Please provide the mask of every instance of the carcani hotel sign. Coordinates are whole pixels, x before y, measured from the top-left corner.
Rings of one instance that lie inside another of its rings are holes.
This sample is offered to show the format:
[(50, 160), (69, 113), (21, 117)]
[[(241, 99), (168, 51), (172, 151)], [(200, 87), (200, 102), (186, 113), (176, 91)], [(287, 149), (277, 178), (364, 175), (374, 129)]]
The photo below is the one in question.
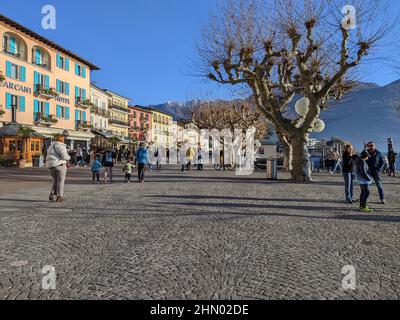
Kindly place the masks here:
[[(32, 94), (32, 88), (18, 84), (14, 83), (10, 81), (4, 81), (2, 84), (0, 81), (0, 87), (4, 87), (15, 91), (24, 93), (28, 94)], [(56, 95), (55, 100), (61, 103), (68, 104), (70, 103), (70, 99), (57, 96)]]

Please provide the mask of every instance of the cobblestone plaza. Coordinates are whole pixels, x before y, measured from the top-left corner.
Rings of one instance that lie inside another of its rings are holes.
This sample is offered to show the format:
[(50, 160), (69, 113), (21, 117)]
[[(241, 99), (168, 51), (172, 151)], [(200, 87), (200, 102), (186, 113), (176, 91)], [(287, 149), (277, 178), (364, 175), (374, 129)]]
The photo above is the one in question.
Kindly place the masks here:
[[(183, 175), (177, 167), (168, 167), (164, 172), (147, 174), (146, 184), (133, 183), (124, 185), (121, 168), (116, 168), (117, 175), (115, 183), (107, 185), (92, 185), (90, 169), (73, 169), (68, 173), (65, 204), (50, 203), (47, 199), (51, 182), (46, 169), (0, 169), (0, 299), (363, 299), (377, 299), (400, 298), (400, 252), (399, 227), (400, 220), (399, 179), (385, 178), (385, 186), (389, 203), (385, 206), (379, 205), (376, 187), (372, 187), (371, 207), (375, 209), (373, 215), (360, 214), (355, 206), (343, 203), (342, 176), (317, 175), (313, 184), (298, 184), (287, 181), (282, 174), (279, 181), (265, 181), (265, 172), (256, 172), (249, 177), (237, 176), (231, 172), (218, 172), (208, 168), (203, 172), (192, 171)], [(351, 265), (356, 270), (356, 290), (344, 290), (342, 268)], [(44, 290), (42, 268), (47, 265), (54, 266), (56, 274), (56, 289)]]

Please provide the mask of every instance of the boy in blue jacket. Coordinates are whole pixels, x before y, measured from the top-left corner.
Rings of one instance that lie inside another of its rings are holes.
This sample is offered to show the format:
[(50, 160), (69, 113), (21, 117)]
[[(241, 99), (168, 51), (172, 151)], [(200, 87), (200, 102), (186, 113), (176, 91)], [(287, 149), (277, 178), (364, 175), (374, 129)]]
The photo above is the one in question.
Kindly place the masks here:
[(101, 163), (99, 155), (97, 155), (96, 158), (93, 163), (92, 166), (93, 179), (92, 183), (95, 183), (97, 177), (97, 183), (100, 183), (100, 171), (102, 167), (102, 163)]
[(356, 164), (356, 171), (357, 179), (360, 185), (361, 190), (360, 203), (360, 208), (361, 212), (367, 213), (371, 213), (374, 211), (367, 206), (367, 201), (370, 194), (369, 185), (373, 184), (372, 183), (372, 178), (370, 175), (368, 166), (367, 161), (369, 157), (369, 153), (364, 150), (357, 159)]

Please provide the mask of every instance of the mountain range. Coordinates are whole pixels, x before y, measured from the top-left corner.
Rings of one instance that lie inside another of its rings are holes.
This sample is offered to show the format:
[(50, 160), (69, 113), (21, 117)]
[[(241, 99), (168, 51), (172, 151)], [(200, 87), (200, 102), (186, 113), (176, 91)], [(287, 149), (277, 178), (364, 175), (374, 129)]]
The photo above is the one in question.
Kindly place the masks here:
[[(321, 115), (321, 119), (325, 121), (326, 127), (322, 133), (314, 133), (310, 136), (318, 139), (338, 137), (350, 142), (358, 149), (362, 148), (365, 141), (373, 140), (381, 150), (386, 151), (387, 147), (387, 138), (392, 138), (396, 149), (400, 150), (400, 80), (382, 87), (373, 83), (364, 83), (360, 82), (354, 89), (338, 102), (332, 102), (327, 110), (322, 111)], [(170, 102), (158, 105), (148, 106), (173, 115), (176, 120), (181, 118), (190, 119), (191, 113), (191, 109), (196, 101), (189, 101), (184, 103)], [(289, 107), (288, 115), (293, 112), (296, 98)]]

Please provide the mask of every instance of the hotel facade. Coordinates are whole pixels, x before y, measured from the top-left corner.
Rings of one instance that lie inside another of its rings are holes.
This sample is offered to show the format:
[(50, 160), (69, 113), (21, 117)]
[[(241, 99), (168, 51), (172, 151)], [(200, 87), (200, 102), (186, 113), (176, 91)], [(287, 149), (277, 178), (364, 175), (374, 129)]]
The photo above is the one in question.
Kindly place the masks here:
[(84, 143), (89, 147), (90, 140), (95, 136), (90, 132), (90, 83), (91, 71), (100, 69), (86, 60), (4, 16), (0, 15), (0, 33), (2, 44), (0, 54), (0, 72), (5, 78), (0, 83), (0, 108), (3, 114), (0, 118), (0, 125), (15, 123), (31, 126), (38, 133), (50, 138), (55, 134), (59, 134), (64, 130), (68, 130), (70, 134), (68, 144), (73, 149), (77, 143)]
[(114, 92), (103, 89), (109, 95), (108, 110), (109, 108), (108, 129), (109, 133), (119, 138), (120, 138), (122, 144), (127, 144), (131, 143), (131, 139), (129, 135), (130, 123), (130, 114), (129, 103), (131, 99), (122, 96)]
[(152, 139), (152, 111), (143, 107), (139, 106), (130, 106), (130, 136), (132, 140), (138, 143), (144, 142), (145, 143), (151, 143)]
[(171, 147), (173, 142), (173, 116), (164, 112), (159, 111), (154, 109), (150, 109), (152, 112), (152, 142), (156, 145), (161, 146), (167, 148)]

